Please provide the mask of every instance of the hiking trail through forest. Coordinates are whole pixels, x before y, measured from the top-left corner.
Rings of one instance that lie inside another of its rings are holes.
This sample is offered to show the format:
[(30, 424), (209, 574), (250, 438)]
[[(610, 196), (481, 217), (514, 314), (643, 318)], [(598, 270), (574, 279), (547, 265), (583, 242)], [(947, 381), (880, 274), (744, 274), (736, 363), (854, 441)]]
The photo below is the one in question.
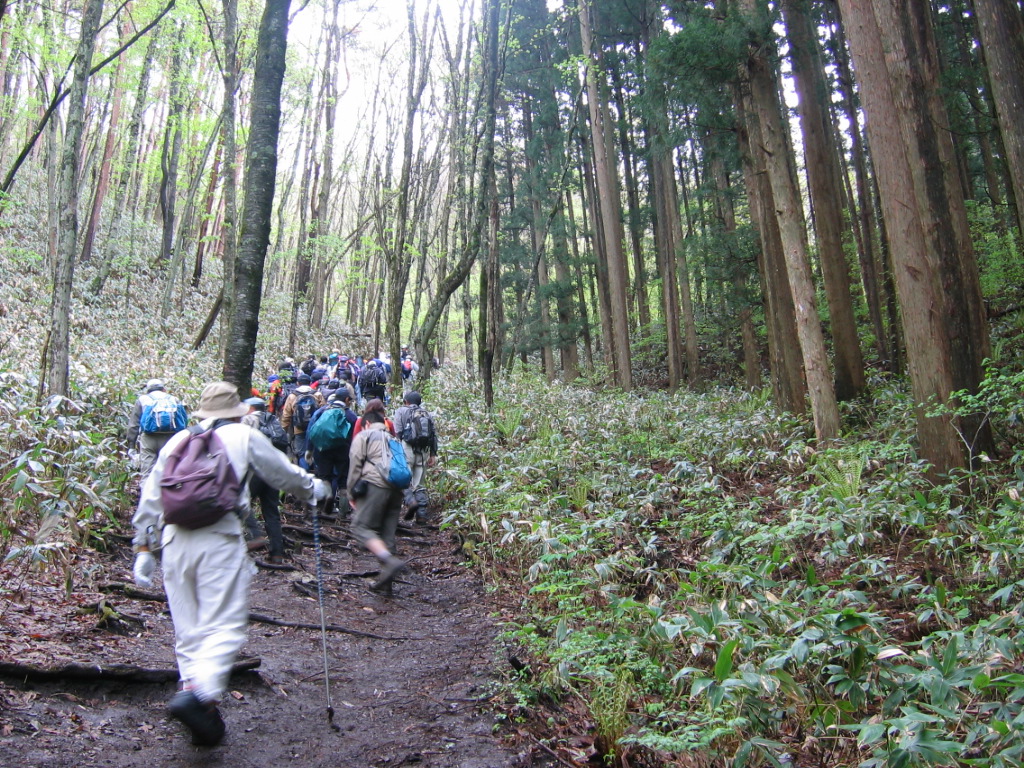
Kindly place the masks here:
[[(259, 668), (234, 674), (221, 707), (228, 729), (224, 743), (210, 750), (192, 746), (183, 726), (165, 716), (165, 706), (177, 683), (76, 679), (67, 674), (49, 681), (4, 669), (0, 681), (0, 765), (39, 768), (201, 766), (388, 766), (410, 765), (491, 768), (547, 764), (495, 732), (496, 717), (489, 712), (496, 626), (489, 615), (495, 610), (455, 541), (435, 526), (401, 526), (398, 551), (410, 566), (396, 583), (393, 600), (376, 596), (367, 590), (378, 566), (348, 535), (346, 521), (324, 521), (323, 556), (326, 620), (328, 661), (336, 731), (328, 724), (310, 516), (285, 507), (285, 536), (296, 548), (291, 571), (260, 567), (251, 588), (249, 637), (239, 659), (259, 657)], [(131, 586), (131, 551), (127, 544), (106, 555), (78, 548), (73, 573), (102, 574), (67, 593), (64, 584), (46, 582), (19, 559), (5, 563), (0, 573), (0, 660), (52, 670), (72, 662), (116, 671), (115, 663), (176, 672), (171, 621), (159, 587), (150, 595)], [(263, 622), (262, 618), (311, 625), (316, 628), (285, 627)]]

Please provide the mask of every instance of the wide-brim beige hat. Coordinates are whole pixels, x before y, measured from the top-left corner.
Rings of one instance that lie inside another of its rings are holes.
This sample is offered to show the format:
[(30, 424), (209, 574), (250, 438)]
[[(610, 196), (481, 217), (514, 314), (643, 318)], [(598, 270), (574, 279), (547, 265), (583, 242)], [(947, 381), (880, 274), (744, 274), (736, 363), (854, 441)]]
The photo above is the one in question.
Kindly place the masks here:
[(195, 416), (201, 419), (227, 419), (245, 416), (249, 411), (249, 407), (241, 402), (236, 385), (223, 381), (209, 384), (205, 387), (201, 395), (199, 409), (195, 412)]

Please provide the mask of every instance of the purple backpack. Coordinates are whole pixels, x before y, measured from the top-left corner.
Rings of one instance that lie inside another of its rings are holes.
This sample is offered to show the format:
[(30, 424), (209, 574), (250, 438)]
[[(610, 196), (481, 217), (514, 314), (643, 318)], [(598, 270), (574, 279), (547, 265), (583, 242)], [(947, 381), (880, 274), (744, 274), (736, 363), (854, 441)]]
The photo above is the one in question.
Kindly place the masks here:
[(161, 494), (165, 522), (194, 530), (211, 525), (229, 513), (237, 511), (242, 487), (228, 456), (226, 448), (216, 433), (216, 427), (205, 429), (197, 426), (189, 429), (189, 434), (168, 457), (161, 480)]

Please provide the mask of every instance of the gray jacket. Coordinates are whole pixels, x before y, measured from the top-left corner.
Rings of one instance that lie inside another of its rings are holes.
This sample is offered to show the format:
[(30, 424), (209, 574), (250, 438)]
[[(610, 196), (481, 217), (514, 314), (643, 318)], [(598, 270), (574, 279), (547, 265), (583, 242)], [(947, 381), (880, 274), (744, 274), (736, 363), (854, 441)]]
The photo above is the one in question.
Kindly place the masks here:
[[(312, 502), (314, 493), (314, 476), (289, 462), (283, 453), (277, 450), (266, 436), (243, 423), (230, 423), (217, 428), (217, 435), (225, 446), (232, 465), (238, 478), (243, 479), (250, 469), (270, 486), (291, 494), (306, 502)], [(159, 454), (152, 471), (143, 485), (138, 508), (132, 521), (135, 532), (133, 542), (136, 547), (150, 544), (149, 530), (158, 531), (163, 525), (163, 510), (160, 484), (168, 457), (191, 433), (186, 429), (173, 436)], [(241, 523), (238, 515), (228, 514), (207, 528), (212, 531), (229, 534), (241, 534)], [(175, 535), (177, 525), (163, 526), (162, 542), (165, 546)], [(240, 506), (246, 510), (249, 505), (249, 491), (247, 482), (242, 488)], [(207, 418), (200, 424), (206, 428), (214, 422)]]

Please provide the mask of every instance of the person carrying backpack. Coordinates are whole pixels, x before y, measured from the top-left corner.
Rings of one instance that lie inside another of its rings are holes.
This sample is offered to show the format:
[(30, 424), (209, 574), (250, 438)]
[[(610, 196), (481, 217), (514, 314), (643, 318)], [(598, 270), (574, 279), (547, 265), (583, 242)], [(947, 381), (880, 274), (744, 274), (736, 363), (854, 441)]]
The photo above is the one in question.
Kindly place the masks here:
[(426, 490), (422, 483), (426, 468), (435, 466), (437, 460), (438, 442), (434, 418), (422, 405), (422, 395), (413, 389), (404, 394), (404, 405), (394, 413), (394, 426), (397, 437), (402, 441), (412, 476), (411, 484), (405, 492), (406, 519), (414, 515), (418, 523), (426, 522), (428, 499)]
[(357, 415), (350, 409), (352, 397), (346, 388), (333, 389), (326, 405), (315, 413), (307, 431), (307, 461), (313, 468), (315, 476), (331, 484), (335, 495), (334, 503), (329, 499), (322, 510), (322, 514), (331, 514), (336, 510), (339, 514), (349, 509), (336, 501), (342, 495), (346, 488), (349, 465), (349, 454)]
[(296, 387), (289, 395), (283, 406), (280, 416), (281, 424), (291, 437), (291, 447), (292, 455), (303, 469), (309, 469), (305, 459), (306, 447), (306, 431), (315, 412), (325, 404), (325, 399), (322, 393), (313, 390), (310, 384), (310, 377), (304, 374), (299, 374)]
[(350, 455), (350, 466), (346, 485), (350, 501), (355, 510), (351, 524), (351, 533), (363, 546), (381, 561), (379, 577), (369, 589), (389, 597), (392, 592), (392, 582), (405, 567), (405, 562), (392, 554), (395, 547), (395, 536), (402, 507), (403, 489), (392, 484), (384, 468), (390, 463), (388, 459), (391, 437), (385, 425), (385, 410), (382, 400), (374, 399), (368, 403), (360, 421), (363, 425), (353, 439)]
[(163, 582), (175, 632), (175, 653), (183, 686), (168, 702), (168, 714), (188, 727), (195, 745), (214, 746), (222, 740), (226, 728), (216, 705), (225, 691), (233, 662), (246, 639), (249, 611), (248, 592), (252, 569), (243, 538), (241, 516), (250, 504), (245, 479), (250, 473), (310, 504), (318, 503), (329, 493), (326, 484), (289, 462), (264, 435), (239, 422), (250, 408), (241, 402), (235, 384), (217, 381), (204, 387), (196, 414), (201, 424), (173, 436), (159, 454), (143, 489), (133, 521), (135, 559), (133, 573), (137, 586), (151, 588), (157, 563), (151, 550), (162, 545)]
[(148, 381), (141, 396), (136, 401), (130, 416), (127, 437), (129, 447), (138, 444), (140, 459), (140, 484), (144, 483), (152, 469), (159, 452), (175, 433), (185, 428), (188, 422), (187, 411), (177, 398), (166, 392), (164, 380), (154, 378)]
[[(251, 551), (258, 548), (258, 544), (269, 545), (268, 562), (275, 565), (283, 563), (284, 545), (280, 514), (280, 489), (272, 487), (257, 475), (253, 474), (249, 480), (249, 492), (251, 498), (258, 499), (266, 538), (261, 537), (254, 511), (246, 518), (246, 526), (249, 540), (248, 547)], [(289, 438), (276, 416), (266, 411), (266, 401), (261, 398), (253, 397), (242, 402), (249, 407), (249, 413), (242, 418), (242, 423), (260, 432), (269, 439), (274, 447), (282, 454), (286, 454), (289, 444)]]
[(362, 396), (368, 401), (376, 398), (384, 401), (386, 393), (387, 375), (383, 367), (376, 360), (370, 359), (358, 378)]

